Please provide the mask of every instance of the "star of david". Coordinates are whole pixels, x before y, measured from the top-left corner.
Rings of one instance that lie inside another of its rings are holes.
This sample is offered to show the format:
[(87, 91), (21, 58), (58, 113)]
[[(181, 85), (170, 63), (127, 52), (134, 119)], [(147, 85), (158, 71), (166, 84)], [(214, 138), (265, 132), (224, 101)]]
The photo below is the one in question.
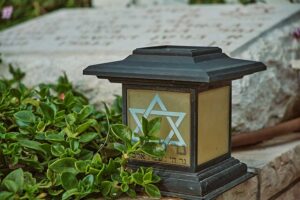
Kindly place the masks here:
[[(168, 111), (166, 107), (160, 98), (158, 94), (156, 94), (146, 109), (133, 108), (129, 108), (129, 110), (133, 118), (137, 125), (137, 126), (133, 132), (137, 133), (141, 130), (142, 132), (142, 124), (137, 114), (142, 114), (146, 119), (151, 115), (162, 116), (166, 117), (167, 120), (171, 128), (171, 129), (168, 135), (163, 141), (165, 144), (169, 144), (179, 146), (186, 146), (186, 144), (178, 128), (185, 116), (185, 113), (181, 112), (174, 112)], [(154, 110), (154, 108), (157, 103), (160, 108), (160, 110)], [(174, 133), (177, 137), (178, 141), (171, 140), (174, 135)], [(175, 123), (174, 122), (172, 118), (173, 117), (178, 117)], [(138, 138), (133, 136), (133, 140), (138, 140)]]

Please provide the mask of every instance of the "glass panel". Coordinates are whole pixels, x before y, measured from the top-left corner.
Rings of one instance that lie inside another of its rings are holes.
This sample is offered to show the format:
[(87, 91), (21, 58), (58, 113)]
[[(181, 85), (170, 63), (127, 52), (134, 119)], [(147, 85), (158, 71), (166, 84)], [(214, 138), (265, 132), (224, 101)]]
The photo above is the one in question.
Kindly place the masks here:
[(229, 126), (229, 119), (230, 87), (228, 86), (199, 93), (198, 96), (198, 163), (199, 165), (225, 154), (228, 152)]
[(151, 119), (158, 116), (162, 117), (162, 126), (159, 135), (162, 141), (166, 142), (168, 144), (166, 156), (160, 160), (155, 159), (142, 155), (136, 155), (134, 159), (146, 161), (150, 161), (185, 166), (190, 166), (190, 97), (190, 93), (186, 93), (163, 91), (146, 90), (128, 89), (127, 92), (127, 103), (128, 111), (127, 109), (128, 123), (129, 127), (134, 131), (141, 134), (141, 121), (142, 115), (148, 119)]

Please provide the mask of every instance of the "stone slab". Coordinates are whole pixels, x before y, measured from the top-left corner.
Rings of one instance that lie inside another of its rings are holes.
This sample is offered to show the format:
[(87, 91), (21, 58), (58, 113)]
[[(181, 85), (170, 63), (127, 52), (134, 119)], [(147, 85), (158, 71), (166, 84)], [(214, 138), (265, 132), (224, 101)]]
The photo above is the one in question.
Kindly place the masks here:
[(258, 174), (259, 186), (259, 196), (258, 200), (266, 200), (270, 199), (274, 197), (281, 191), (288, 187), (296, 180), (300, 179), (300, 133), (296, 133), (285, 136), (276, 138), (265, 143), (255, 146), (250, 149), (234, 151), (233, 156), (238, 159), (247, 164), (249, 168)]
[(91, 53), (110, 52), (114, 54), (118, 52), (128, 54), (132, 49), (143, 46), (154, 45), (169, 44), (188, 45), (221, 46), (225, 52), (230, 53), (235, 51), (255, 38), (266, 32), (300, 10), (300, 6), (293, 6), (283, 5), (279, 6), (265, 5), (257, 5), (244, 7), (237, 5), (210, 6), (164, 6), (144, 8), (114, 8), (61, 10), (41, 17), (4, 31), (0, 32), (0, 52), (5, 53), (66, 53), (83, 52), (86, 54)]
[[(92, 103), (100, 105), (102, 101), (110, 102), (115, 94), (121, 94), (120, 84), (110, 84), (105, 80), (98, 80), (93, 77), (82, 76), (82, 70), (88, 65), (121, 59), (130, 54), (133, 49), (137, 47), (167, 44), (188, 45), (203, 45), (220, 46), (226, 53), (239, 58), (256, 60), (265, 62), (268, 67), (268, 71), (252, 75), (233, 82), (233, 110), (232, 121), (234, 133), (256, 130), (267, 126), (271, 126), (283, 120), (293, 116), (292, 107), (299, 106), (297, 94), (299, 90), (297, 74), (290, 66), (290, 61), (298, 51), (294, 44), (299, 45), (292, 37), (290, 33), (300, 25), (300, 5), (263, 5), (246, 6), (235, 5), (201, 6), (174, 6), (115, 8), (110, 7), (95, 9), (64, 9), (41, 17), (4, 31), (0, 32), (0, 49), (5, 65), (11, 63), (22, 68), (28, 75), (25, 82), (34, 85), (43, 82), (52, 82), (65, 70), (74, 84), (90, 98)], [(7, 68), (0, 68), (0, 73), (7, 74)]]
[(291, 186), (288, 190), (283, 193), (277, 198), (275, 199), (278, 200), (299, 200), (300, 198), (300, 182), (297, 182), (297, 183)]
[(188, 4), (188, 0), (112, 0), (114, 1), (108, 0), (92, 0), (92, 6), (101, 8), (104, 7), (120, 7), (139, 6), (146, 6), (161, 5), (165, 5), (184, 4)]
[(224, 193), (215, 200), (257, 200), (258, 188), (258, 181), (257, 176), (255, 176), (250, 179), (243, 183), (242, 183), (228, 191)]

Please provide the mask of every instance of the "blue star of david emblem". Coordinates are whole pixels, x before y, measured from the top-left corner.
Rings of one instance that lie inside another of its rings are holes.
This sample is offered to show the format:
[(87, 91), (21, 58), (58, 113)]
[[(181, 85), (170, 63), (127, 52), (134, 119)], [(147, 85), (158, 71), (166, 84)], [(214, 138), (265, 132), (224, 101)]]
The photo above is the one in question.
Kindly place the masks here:
[[(140, 130), (142, 133), (142, 124), (139, 118), (138, 119), (138, 114), (142, 114), (146, 119), (151, 115), (161, 116), (162, 117), (166, 117), (167, 120), (171, 128), (171, 129), (167, 137), (163, 140), (161, 141), (167, 144), (179, 146), (186, 146), (186, 144), (178, 128), (183, 120), (186, 114), (182, 112), (174, 112), (168, 111), (158, 94), (156, 94), (146, 109), (134, 108), (130, 108), (128, 109), (137, 125), (137, 126), (134, 130), (135, 133), (139, 133)], [(160, 110), (154, 110), (154, 108), (156, 104), (159, 106)], [(171, 140), (175, 134), (178, 140)], [(172, 118), (173, 117), (178, 117), (175, 123), (174, 122)], [(138, 140), (138, 138), (134, 136), (132, 140)]]

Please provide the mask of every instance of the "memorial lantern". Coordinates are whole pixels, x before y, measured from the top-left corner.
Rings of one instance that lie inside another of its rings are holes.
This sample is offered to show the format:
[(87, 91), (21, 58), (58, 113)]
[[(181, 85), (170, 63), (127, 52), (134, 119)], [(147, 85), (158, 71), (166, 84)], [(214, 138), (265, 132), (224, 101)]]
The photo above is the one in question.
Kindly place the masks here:
[(211, 199), (251, 177), (253, 175), (247, 172), (247, 166), (231, 156), (231, 81), (252, 73), (266, 69), (265, 65), (259, 62), (229, 58), (219, 47), (168, 46), (139, 48), (133, 51), (133, 54), (120, 61), (89, 66), (82, 72), (86, 75), (94, 75), (100, 78), (108, 79), (112, 82), (122, 83), (123, 103), (123, 120), (136, 134), (141, 132), (141, 120), (142, 116), (148, 119), (155, 117), (162, 117), (161, 129), (159, 135), (161, 139), (167, 146), (167, 151), (165, 157), (161, 159), (154, 159), (147, 156), (138, 155), (131, 160), (131, 166), (152, 166), (162, 179), (159, 186), (163, 194), (182, 197), (186, 199)]

